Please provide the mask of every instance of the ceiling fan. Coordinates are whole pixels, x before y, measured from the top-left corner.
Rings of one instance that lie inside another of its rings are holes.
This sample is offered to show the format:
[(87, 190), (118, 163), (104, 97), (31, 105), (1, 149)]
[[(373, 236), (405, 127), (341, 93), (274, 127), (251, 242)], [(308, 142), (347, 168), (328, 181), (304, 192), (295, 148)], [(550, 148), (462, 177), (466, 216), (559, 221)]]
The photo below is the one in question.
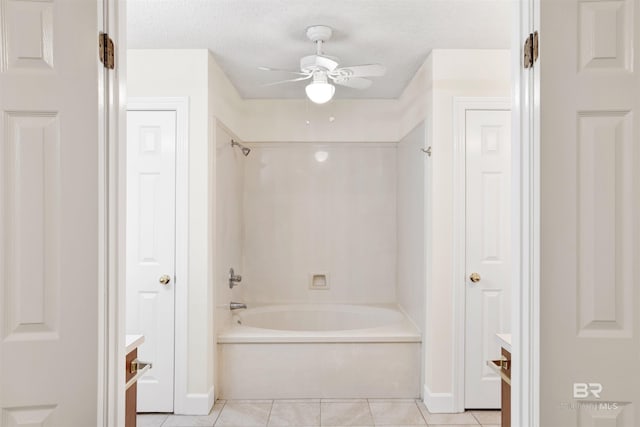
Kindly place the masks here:
[(380, 64), (371, 64), (343, 67), (339, 67), (338, 58), (323, 54), (323, 43), (330, 39), (332, 35), (332, 30), (329, 26), (317, 25), (308, 28), (306, 32), (307, 37), (316, 44), (316, 54), (305, 56), (300, 60), (300, 71), (285, 70), (268, 67), (258, 67), (259, 70), (286, 72), (300, 77), (266, 84), (268, 86), (312, 79), (305, 89), (308, 98), (314, 103), (323, 104), (331, 100), (335, 92), (334, 84), (357, 89), (365, 89), (372, 85), (372, 81), (363, 77), (374, 77), (383, 76), (387, 68)]

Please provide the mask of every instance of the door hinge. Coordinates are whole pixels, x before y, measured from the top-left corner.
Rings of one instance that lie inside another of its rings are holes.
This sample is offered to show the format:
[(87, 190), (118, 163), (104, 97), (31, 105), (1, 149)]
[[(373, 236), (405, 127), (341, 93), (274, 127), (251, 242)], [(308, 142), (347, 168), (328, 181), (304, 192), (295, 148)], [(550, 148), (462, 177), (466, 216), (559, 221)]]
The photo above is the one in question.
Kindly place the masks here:
[(531, 68), (537, 60), (539, 55), (539, 45), (538, 32), (536, 31), (528, 36), (525, 42), (523, 52), (524, 59), (523, 62), (524, 68)]
[(114, 44), (112, 40), (106, 33), (99, 33), (99, 48), (100, 62), (108, 69), (115, 69), (115, 49)]

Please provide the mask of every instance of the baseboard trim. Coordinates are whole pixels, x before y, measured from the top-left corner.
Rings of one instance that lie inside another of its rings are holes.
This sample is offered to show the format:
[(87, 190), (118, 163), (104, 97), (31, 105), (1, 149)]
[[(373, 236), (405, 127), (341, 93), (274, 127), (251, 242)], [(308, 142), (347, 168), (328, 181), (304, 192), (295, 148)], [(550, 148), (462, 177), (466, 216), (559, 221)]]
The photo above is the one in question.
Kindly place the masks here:
[(455, 413), (454, 406), (454, 401), (452, 393), (436, 393), (432, 392), (426, 384), (424, 387), (424, 403), (428, 410), (432, 413)]
[(184, 415), (208, 415), (213, 407), (215, 398), (214, 387), (212, 386), (207, 393), (188, 393), (183, 400), (180, 410), (175, 412), (175, 414)]

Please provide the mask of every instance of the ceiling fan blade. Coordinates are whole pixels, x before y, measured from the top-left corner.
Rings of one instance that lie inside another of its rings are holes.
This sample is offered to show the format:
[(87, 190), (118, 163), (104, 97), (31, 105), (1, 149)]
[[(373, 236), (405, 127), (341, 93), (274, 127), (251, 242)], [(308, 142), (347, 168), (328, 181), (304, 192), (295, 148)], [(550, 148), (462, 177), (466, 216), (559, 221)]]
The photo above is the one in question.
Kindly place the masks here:
[(366, 79), (358, 77), (340, 77), (333, 79), (335, 84), (347, 87), (358, 89), (365, 89), (371, 86), (372, 82), (371, 80)]
[(349, 76), (358, 77), (373, 77), (384, 76), (386, 72), (386, 67), (380, 64), (368, 64), (364, 65), (359, 65), (347, 67), (342, 67), (333, 71), (344, 74), (346, 72)]
[(268, 71), (283, 72), (298, 75), (306, 76), (309, 74), (304, 72), (289, 70), (281, 69), (269, 67), (261, 66), (260, 66), (256, 68), (262, 71)]
[(323, 55), (317, 55), (317, 64), (325, 68), (330, 71), (334, 71), (338, 66), (337, 58)]
[(311, 75), (306, 75), (303, 77), (279, 81), (270, 83), (263, 84), (262, 86), (270, 86), (293, 82), (301, 81), (309, 79), (313, 76)]
[(308, 55), (300, 59), (300, 69), (304, 71), (311, 72), (319, 69), (326, 70), (330, 72), (335, 70), (338, 66), (338, 63), (335, 58), (323, 55)]

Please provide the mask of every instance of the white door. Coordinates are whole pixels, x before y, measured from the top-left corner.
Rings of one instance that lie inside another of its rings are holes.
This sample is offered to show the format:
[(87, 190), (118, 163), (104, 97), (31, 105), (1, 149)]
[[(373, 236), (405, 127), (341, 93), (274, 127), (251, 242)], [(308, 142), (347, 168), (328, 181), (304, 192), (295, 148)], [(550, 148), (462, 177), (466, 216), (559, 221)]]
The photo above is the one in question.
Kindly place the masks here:
[(98, 396), (99, 271), (100, 248), (99, 231), (99, 63), (97, 59), (97, 21), (99, 1), (1, 1), (0, 14), (0, 425), (5, 426), (43, 425), (52, 426), (87, 426), (96, 424)]
[(499, 358), (500, 348), (495, 339), (495, 334), (510, 331), (510, 143), (511, 133), (510, 128), (511, 112), (503, 110), (467, 110), (465, 119), (466, 171), (466, 325), (465, 334), (465, 408), (500, 408), (500, 377), (485, 363), (489, 360)]
[(138, 350), (138, 359), (150, 362), (154, 365), (138, 382), (138, 412), (172, 412), (174, 397), (174, 292), (175, 252), (175, 179), (176, 111), (127, 111), (127, 173), (126, 290), (126, 333), (144, 334), (145, 341)]
[(610, 426), (623, 427), (640, 425), (640, 288), (638, 284), (640, 273), (640, 115), (640, 1), (586, 1), (567, 0), (555, 2), (541, 2), (541, 56), (538, 64), (540, 75), (540, 128), (540, 426)]

